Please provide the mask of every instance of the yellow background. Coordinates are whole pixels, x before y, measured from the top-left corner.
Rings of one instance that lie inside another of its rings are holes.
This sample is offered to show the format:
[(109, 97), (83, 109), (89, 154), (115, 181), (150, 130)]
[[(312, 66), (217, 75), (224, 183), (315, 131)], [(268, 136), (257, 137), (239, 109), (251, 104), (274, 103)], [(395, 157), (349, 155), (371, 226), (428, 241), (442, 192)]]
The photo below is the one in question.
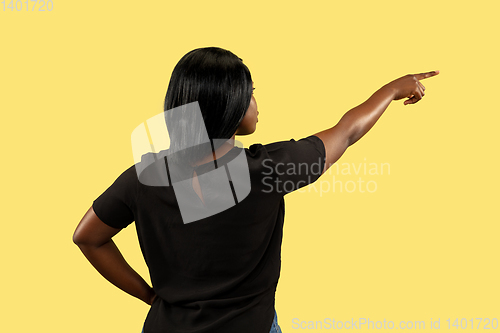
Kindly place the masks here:
[[(383, 84), (409, 73), (440, 70), (441, 75), (421, 81), (427, 88), (423, 101), (407, 106), (394, 101), (372, 130), (348, 150), (338, 163), (390, 163), (390, 175), (361, 175), (364, 181), (375, 181), (378, 189), (372, 193), (338, 191), (293, 193), (287, 196), (281, 276), (276, 296), (279, 323), (285, 333), (303, 331), (292, 327), (293, 317), (301, 321), (368, 319), (375, 321), (420, 321), (441, 320), (441, 330), (447, 330), (447, 319), (500, 318), (499, 287), (498, 143), (499, 34), (498, 1), (305, 1), (223, 1), (53, 1), (53, 11), (0, 11), (1, 44), (0, 107), (2, 114), (2, 214), (1, 332), (140, 332), (150, 306), (112, 286), (90, 264), (72, 241), (73, 231), (93, 201), (133, 162), (130, 140), (132, 129), (163, 110), (163, 101), (172, 70), (181, 56), (195, 48), (213, 45), (228, 49), (243, 59), (251, 71), (260, 115), (257, 132), (238, 139), (246, 145), (301, 138), (333, 126), (346, 111), (364, 101)], [(133, 223), (113, 238), (130, 265), (150, 282)], [(360, 175), (323, 175), (320, 181), (357, 181)]]

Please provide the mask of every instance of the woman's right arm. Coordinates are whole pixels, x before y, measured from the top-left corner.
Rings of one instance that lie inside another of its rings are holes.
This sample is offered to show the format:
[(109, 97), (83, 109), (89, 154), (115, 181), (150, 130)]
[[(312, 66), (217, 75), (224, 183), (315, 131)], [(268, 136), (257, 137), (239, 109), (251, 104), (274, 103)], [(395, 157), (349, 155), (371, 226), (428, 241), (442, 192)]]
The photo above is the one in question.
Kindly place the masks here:
[(439, 71), (430, 72), (404, 76), (385, 85), (374, 93), (370, 98), (363, 103), (345, 113), (338, 123), (333, 127), (315, 134), (322, 140), (326, 150), (326, 160), (322, 174), (341, 157), (348, 147), (355, 143), (369, 131), (381, 116), (387, 108), (392, 100), (396, 100), (408, 98), (404, 103), (405, 105), (417, 103), (424, 95), (425, 88), (420, 82), (420, 80), (437, 75)]

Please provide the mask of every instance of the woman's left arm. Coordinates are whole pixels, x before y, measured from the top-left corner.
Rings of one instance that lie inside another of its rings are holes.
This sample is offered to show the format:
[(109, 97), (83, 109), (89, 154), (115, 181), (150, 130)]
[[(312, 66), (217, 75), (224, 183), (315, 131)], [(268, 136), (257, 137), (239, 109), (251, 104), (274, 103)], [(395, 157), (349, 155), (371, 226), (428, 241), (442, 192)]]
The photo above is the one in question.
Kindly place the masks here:
[(146, 282), (125, 260), (121, 253), (112, 239), (121, 229), (110, 227), (99, 219), (91, 207), (82, 219), (76, 229), (73, 236), (73, 242), (78, 246), (85, 256), (101, 275), (118, 288), (150, 305), (153, 303), (156, 295), (154, 291)]

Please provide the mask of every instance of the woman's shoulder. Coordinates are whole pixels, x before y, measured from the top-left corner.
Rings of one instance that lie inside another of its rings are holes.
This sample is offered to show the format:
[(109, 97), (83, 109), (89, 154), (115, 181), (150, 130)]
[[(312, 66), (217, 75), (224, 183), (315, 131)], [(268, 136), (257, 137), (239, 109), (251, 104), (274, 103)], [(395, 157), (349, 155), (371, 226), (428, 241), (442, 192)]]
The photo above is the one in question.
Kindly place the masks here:
[(325, 149), (324, 145), (322, 141), (318, 136), (314, 135), (309, 135), (311, 136), (304, 137), (297, 140), (293, 138), (286, 140), (276, 141), (264, 144), (260, 143), (255, 143), (250, 146), (246, 149), (251, 156), (272, 155), (280, 155), (280, 153), (298, 153), (309, 150), (314, 151), (323, 155), (325, 154)]

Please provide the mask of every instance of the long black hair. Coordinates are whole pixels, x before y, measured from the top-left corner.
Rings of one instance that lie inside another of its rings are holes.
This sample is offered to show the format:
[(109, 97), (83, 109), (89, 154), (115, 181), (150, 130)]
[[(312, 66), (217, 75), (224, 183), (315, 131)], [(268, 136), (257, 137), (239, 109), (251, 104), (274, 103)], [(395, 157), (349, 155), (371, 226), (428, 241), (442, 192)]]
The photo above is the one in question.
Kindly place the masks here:
[[(201, 158), (222, 144), (221, 140), (211, 142), (212, 147), (206, 143), (207, 135), (209, 140), (216, 139), (230, 139), (236, 131), (250, 104), (252, 93), (252, 78), (249, 70), (239, 57), (227, 50), (217, 47), (207, 47), (193, 50), (183, 56), (173, 70), (167, 91), (164, 105), (166, 125), (170, 136), (170, 151), (184, 153), (180, 154), (188, 163)], [(197, 101), (202, 118), (187, 118), (183, 114), (172, 109), (180, 107)]]

